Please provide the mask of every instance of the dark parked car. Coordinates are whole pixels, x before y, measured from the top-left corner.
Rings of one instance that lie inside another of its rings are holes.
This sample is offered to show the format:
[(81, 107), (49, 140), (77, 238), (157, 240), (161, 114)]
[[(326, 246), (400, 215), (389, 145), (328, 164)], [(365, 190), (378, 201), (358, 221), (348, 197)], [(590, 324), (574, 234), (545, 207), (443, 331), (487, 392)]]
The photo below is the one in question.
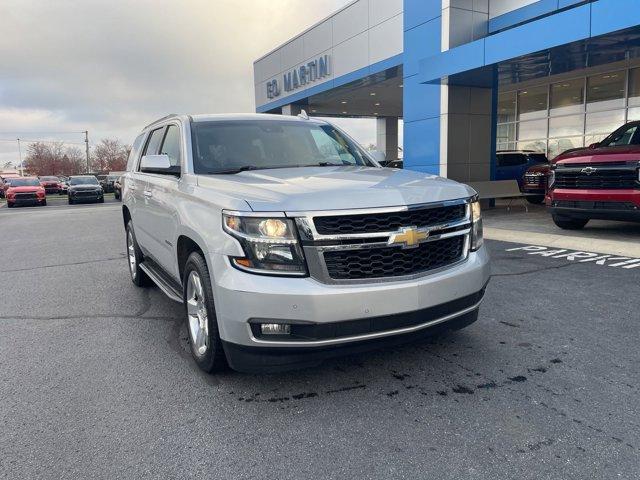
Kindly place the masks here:
[(114, 183), (119, 176), (110, 174), (108, 175), (98, 175), (97, 177), (101, 186), (102, 186), (104, 193), (110, 193), (114, 192)]
[(522, 193), (531, 194), (525, 198), (532, 204), (540, 204), (544, 203), (545, 195), (547, 188), (549, 173), (551, 169), (551, 165), (548, 163), (542, 163), (530, 167), (525, 173), (522, 180), (521, 187)]
[(517, 180), (521, 190), (523, 187), (523, 177), (526, 171), (532, 166), (542, 164), (548, 164), (547, 156), (543, 153), (527, 150), (515, 150), (511, 151), (500, 151), (496, 152), (496, 161), (495, 180)]
[(114, 196), (116, 200), (121, 200), (122, 196), (122, 176), (118, 176), (113, 185)]
[(68, 197), (68, 203), (71, 204), (83, 202), (93, 202), (104, 203), (104, 192), (96, 177), (91, 175), (84, 175), (82, 176), (71, 176), (69, 180)]

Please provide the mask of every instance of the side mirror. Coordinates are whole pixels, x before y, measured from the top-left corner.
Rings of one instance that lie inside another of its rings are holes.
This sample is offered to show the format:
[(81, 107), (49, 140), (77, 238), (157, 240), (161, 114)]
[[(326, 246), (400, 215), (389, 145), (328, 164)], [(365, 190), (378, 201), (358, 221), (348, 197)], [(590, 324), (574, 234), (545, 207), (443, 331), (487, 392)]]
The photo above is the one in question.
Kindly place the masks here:
[(589, 149), (594, 149), (598, 148), (600, 144), (597, 142), (595, 143), (593, 143), (588, 146)]
[(180, 167), (176, 166), (172, 166), (168, 155), (164, 154), (160, 154), (158, 155), (146, 155), (142, 157), (140, 165), (140, 171), (146, 173), (171, 174), (180, 174)]
[(386, 166), (386, 156), (384, 152), (376, 150), (372, 151), (370, 154), (374, 160), (378, 163), (383, 166)]

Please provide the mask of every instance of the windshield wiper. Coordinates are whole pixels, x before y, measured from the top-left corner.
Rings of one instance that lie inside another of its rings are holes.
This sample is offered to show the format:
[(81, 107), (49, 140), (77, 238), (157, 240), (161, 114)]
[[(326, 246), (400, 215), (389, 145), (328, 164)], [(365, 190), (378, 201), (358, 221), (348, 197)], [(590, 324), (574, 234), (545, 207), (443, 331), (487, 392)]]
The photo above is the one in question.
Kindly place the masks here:
[(244, 171), (255, 170), (262, 168), (263, 167), (259, 167), (252, 165), (247, 165), (239, 167), (230, 169), (224, 169), (215, 171), (207, 172), (207, 174), (234, 174), (239, 173)]

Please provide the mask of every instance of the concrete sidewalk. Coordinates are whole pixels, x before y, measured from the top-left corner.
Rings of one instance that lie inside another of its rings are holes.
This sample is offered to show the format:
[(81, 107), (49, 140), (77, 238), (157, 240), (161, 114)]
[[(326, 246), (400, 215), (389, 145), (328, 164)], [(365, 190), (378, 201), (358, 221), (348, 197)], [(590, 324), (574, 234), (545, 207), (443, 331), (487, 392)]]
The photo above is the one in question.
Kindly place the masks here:
[(494, 240), (545, 246), (640, 258), (640, 224), (632, 223), (594, 220), (590, 221), (584, 229), (571, 231), (558, 228), (553, 222), (550, 215), (543, 206), (529, 205), (529, 212), (519, 205), (512, 205), (511, 212), (506, 209), (507, 202), (498, 202), (495, 208), (487, 209), (483, 212), (485, 237)]

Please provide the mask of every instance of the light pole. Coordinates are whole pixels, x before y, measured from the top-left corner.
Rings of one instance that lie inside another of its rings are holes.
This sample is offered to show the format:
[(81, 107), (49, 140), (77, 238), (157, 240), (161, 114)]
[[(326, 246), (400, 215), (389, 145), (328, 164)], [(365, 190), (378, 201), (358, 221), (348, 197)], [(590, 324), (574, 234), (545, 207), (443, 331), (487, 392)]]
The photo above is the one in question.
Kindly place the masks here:
[(90, 163), (89, 144), (88, 131), (84, 131), (85, 137), (86, 160), (86, 173), (90, 173)]
[(24, 176), (23, 168), (23, 164), (22, 160), (21, 151), (20, 139), (18, 138), (17, 137), (17, 142), (19, 154), (20, 170), (20, 175), (23, 176)]

